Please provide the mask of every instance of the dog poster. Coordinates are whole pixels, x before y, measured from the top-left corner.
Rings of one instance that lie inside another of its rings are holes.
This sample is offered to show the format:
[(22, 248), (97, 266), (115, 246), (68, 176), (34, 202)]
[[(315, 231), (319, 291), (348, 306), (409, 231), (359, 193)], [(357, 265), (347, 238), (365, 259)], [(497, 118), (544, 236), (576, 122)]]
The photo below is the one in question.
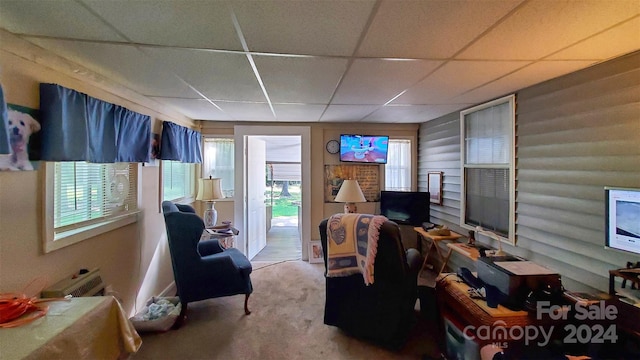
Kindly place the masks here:
[(17, 105), (11, 104), (7, 104), (8, 110), (8, 122), (9, 142), (12, 153), (7, 155), (0, 155), (0, 171), (25, 171), (37, 169), (38, 163), (40, 159), (41, 141), (40, 133), (41, 125), (39, 121), (38, 110)]

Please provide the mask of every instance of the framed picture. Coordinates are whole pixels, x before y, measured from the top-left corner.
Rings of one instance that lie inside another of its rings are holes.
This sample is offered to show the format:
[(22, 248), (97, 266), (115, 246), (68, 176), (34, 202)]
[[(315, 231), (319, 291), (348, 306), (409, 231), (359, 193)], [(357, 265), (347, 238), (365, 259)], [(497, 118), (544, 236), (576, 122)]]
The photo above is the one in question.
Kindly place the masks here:
[(320, 241), (310, 241), (309, 248), (309, 263), (322, 263), (323, 261), (323, 252), (322, 248), (321, 243)]
[(428, 172), (428, 190), (430, 194), (430, 202), (435, 204), (442, 205), (442, 196), (443, 176), (443, 172)]

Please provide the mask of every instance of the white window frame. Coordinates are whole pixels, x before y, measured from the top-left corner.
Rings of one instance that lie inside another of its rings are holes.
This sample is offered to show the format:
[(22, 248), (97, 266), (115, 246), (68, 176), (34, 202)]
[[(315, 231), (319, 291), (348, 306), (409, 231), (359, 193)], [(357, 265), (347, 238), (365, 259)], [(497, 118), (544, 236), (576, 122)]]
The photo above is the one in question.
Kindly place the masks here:
[(189, 204), (195, 202), (196, 178), (196, 164), (192, 163), (185, 163), (189, 170), (190, 176), (187, 180), (189, 186), (187, 192), (181, 196), (176, 198), (169, 199), (165, 199), (164, 192), (164, 169), (167, 165), (169, 161), (167, 160), (162, 160), (160, 166), (160, 203), (165, 200), (166, 200), (183, 204)]
[(461, 189), (460, 226), (469, 230), (474, 230), (475, 226), (465, 223), (466, 215), (466, 181), (465, 177), (467, 165), (466, 162), (466, 137), (465, 116), (478, 111), (494, 106), (509, 103), (510, 109), (510, 128), (507, 130), (510, 135), (508, 139), (509, 143), (508, 147), (510, 151), (508, 164), (504, 165), (492, 164), (474, 164), (468, 167), (479, 168), (496, 169), (500, 168), (509, 170), (509, 233), (507, 237), (497, 234), (500, 241), (515, 245), (515, 164), (516, 153), (515, 142), (516, 137), (515, 130), (515, 114), (516, 102), (515, 95), (509, 95), (460, 112), (460, 150), (461, 172)]
[[(387, 187), (387, 177), (390, 175), (388, 170), (389, 162), (385, 165), (385, 171), (384, 186), (385, 190), (404, 191), (412, 191), (413, 185), (413, 163), (414, 163), (413, 159), (414, 153), (413, 149), (414, 143), (412, 139), (408, 138), (402, 138), (390, 138), (388, 142), (397, 141), (401, 141), (405, 142), (405, 141), (409, 143), (409, 149), (408, 155), (409, 153), (408, 166), (408, 174), (407, 178), (408, 182), (407, 186), (401, 189), (397, 188), (391, 188)], [(388, 156), (391, 155), (390, 147)]]
[[(115, 216), (68, 230), (60, 232), (56, 232), (54, 223), (55, 189), (55, 162), (43, 162), (44, 174), (43, 178), (45, 191), (44, 196), (43, 217), (44, 221), (43, 232), (43, 252), (48, 253), (53, 251), (94, 237), (127, 225), (137, 222), (138, 218), (139, 210), (128, 212), (122, 215)], [(138, 205), (140, 204), (140, 164), (137, 164), (136, 174), (137, 192), (136, 196)]]

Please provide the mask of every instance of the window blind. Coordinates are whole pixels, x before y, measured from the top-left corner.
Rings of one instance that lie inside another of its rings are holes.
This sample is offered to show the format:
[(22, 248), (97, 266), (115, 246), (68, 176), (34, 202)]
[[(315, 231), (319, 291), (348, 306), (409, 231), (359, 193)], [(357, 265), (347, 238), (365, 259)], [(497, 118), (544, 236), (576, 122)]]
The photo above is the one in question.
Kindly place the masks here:
[(465, 115), (465, 133), (466, 151), (465, 156), (466, 164), (509, 164), (510, 144), (511, 129), (509, 125), (511, 120), (509, 109), (509, 102), (497, 105)]
[(193, 175), (194, 171), (194, 165), (189, 163), (183, 163), (176, 161), (163, 160), (162, 164), (163, 178), (162, 176), (163, 196), (163, 200), (173, 200), (180, 199), (192, 196), (195, 182)]
[(513, 97), (507, 97), (461, 112), (461, 129), (464, 140), (461, 155), (463, 162), (463, 186), (464, 205), (461, 209), (461, 225), (480, 226), (506, 238), (511, 239), (513, 225), (510, 221), (512, 213), (512, 200), (513, 185), (511, 179), (513, 153), (512, 144), (514, 118), (513, 113)]
[(137, 167), (127, 163), (97, 164), (82, 162), (56, 162), (55, 166), (54, 195), (54, 227), (57, 233), (97, 223), (116, 216), (137, 211)]
[(466, 223), (476, 226), (480, 226), (495, 232), (500, 235), (507, 237), (509, 229), (509, 169), (495, 169), (469, 168), (465, 170), (466, 186)]

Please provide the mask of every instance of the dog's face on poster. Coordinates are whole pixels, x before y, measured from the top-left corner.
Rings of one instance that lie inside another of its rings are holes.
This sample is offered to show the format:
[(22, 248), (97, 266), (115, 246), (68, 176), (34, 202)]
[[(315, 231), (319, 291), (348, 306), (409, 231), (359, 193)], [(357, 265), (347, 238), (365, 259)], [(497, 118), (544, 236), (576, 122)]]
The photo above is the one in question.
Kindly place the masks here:
[(28, 114), (13, 110), (8, 110), (8, 127), (10, 144), (13, 154), (0, 156), (0, 170), (34, 170), (30, 162), (28, 156), (28, 149), (29, 139), (32, 134), (40, 130), (41, 126), (33, 117)]

